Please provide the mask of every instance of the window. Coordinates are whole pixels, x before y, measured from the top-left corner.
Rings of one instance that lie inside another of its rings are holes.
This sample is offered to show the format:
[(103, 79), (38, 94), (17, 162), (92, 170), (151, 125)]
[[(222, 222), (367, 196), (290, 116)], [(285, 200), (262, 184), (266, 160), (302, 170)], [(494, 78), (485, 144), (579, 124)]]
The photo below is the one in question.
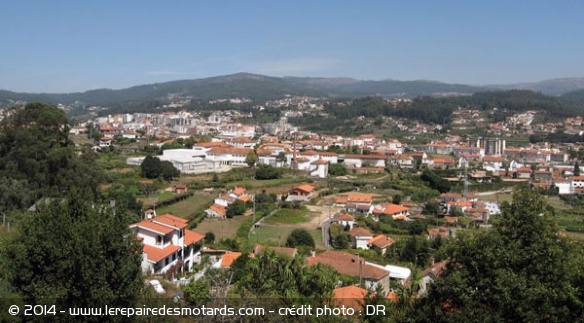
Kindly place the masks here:
[(158, 235), (156, 239), (156, 245), (161, 245), (163, 241), (163, 237), (160, 235)]
[(180, 230), (179, 231), (179, 238), (182, 238), (184, 234), (184, 230), (182, 229)]

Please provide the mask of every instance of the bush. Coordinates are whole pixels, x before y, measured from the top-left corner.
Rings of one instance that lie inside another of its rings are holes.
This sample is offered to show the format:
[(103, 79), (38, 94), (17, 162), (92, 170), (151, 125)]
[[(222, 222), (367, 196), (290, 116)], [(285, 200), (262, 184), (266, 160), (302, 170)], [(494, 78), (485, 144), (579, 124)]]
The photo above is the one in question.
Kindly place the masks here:
[(310, 234), (309, 232), (304, 229), (294, 229), (290, 234), (287, 239), (286, 244), (289, 247), (306, 246), (311, 247), (315, 247), (315, 242), (313, 238)]

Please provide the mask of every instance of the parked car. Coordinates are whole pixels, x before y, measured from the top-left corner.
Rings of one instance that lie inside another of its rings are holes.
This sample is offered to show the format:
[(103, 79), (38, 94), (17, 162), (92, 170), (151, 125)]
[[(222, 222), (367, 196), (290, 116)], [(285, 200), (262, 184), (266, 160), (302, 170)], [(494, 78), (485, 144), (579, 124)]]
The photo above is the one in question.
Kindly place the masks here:
[(159, 280), (150, 280), (149, 283), (154, 289), (158, 294), (165, 294), (165, 291), (161, 284)]

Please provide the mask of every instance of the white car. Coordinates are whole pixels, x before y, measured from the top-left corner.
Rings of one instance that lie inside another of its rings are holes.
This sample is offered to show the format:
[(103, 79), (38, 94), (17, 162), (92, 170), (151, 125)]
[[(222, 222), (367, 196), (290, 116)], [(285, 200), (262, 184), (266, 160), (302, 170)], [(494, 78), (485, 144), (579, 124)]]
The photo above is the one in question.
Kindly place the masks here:
[(150, 280), (149, 283), (154, 289), (158, 294), (165, 294), (165, 290), (164, 289), (159, 281), (160, 280)]

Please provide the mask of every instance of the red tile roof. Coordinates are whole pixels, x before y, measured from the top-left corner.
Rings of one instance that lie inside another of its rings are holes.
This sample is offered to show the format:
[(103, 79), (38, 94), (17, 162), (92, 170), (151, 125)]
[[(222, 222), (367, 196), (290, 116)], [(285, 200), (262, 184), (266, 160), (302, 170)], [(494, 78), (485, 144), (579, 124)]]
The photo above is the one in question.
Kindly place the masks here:
[(179, 229), (183, 229), (187, 227), (188, 225), (188, 220), (179, 217), (171, 214), (166, 214), (160, 215), (153, 218), (150, 220), (152, 221), (159, 224), (174, 227)]
[(351, 230), (350, 229), (350, 234), (352, 237), (365, 236), (371, 236), (373, 235), (370, 230), (360, 227), (356, 227)]
[(175, 245), (170, 245), (165, 248), (158, 248), (154, 246), (147, 245), (143, 245), (143, 250), (147, 255), (147, 259), (152, 262), (157, 263), (172, 255), (172, 254), (177, 251), (181, 248)]
[(307, 258), (307, 266), (312, 266), (319, 263), (331, 266), (334, 269), (341, 274), (359, 277), (360, 271), (363, 278), (370, 279), (379, 280), (390, 275), (387, 271), (364, 263), (364, 259), (361, 257), (357, 257), (362, 263), (359, 264), (356, 256), (349, 253), (337, 251), (331, 251), (329, 250), (315, 256), (311, 256)]
[(355, 286), (348, 286), (344, 287), (337, 288), (333, 290), (333, 305), (337, 307), (343, 306), (346, 308), (352, 308), (356, 310), (360, 310), (363, 308), (365, 296), (367, 295), (368, 291), (365, 289)]
[(143, 221), (133, 224), (130, 226), (131, 228), (136, 227), (138, 227), (146, 230), (164, 235), (168, 234), (174, 231), (174, 229), (160, 224), (154, 223), (148, 220), (143, 220)]
[(298, 190), (305, 191), (303, 192), (309, 193), (313, 192), (315, 188), (312, 186), (307, 184), (296, 187), (295, 189)]
[(186, 229), (185, 231), (184, 240), (184, 245), (187, 246), (198, 242), (204, 239), (204, 235), (200, 233)]
[(368, 241), (368, 243), (373, 245), (381, 249), (385, 248), (391, 245), (395, 242), (394, 240), (382, 234), (380, 234), (373, 238)]

